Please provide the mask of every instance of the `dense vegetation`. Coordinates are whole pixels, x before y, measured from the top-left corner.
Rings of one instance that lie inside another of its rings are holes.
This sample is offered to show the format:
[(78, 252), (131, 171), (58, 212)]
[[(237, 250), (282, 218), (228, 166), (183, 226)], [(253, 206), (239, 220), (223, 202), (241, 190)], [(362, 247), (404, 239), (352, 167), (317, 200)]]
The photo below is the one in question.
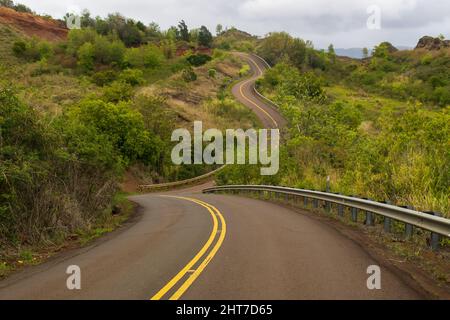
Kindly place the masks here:
[(343, 59), (335, 56), (332, 49), (327, 52), (313, 50), (312, 45), (299, 39), (294, 39), (284, 33), (274, 33), (260, 43), (257, 52), (275, 65), (258, 84), (261, 91), (276, 102), (289, 123), (288, 139), (282, 150), (282, 168), (276, 177), (259, 177), (255, 168), (247, 167), (245, 173), (236, 168), (230, 168), (220, 176), (221, 183), (273, 183), (298, 187), (325, 190), (327, 175), (331, 177), (332, 191), (364, 196), (379, 200), (390, 200), (400, 204), (409, 204), (424, 210), (438, 210), (448, 216), (450, 208), (448, 197), (450, 193), (450, 103), (448, 99), (449, 89), (450, 56), (448, 51), (443, 50), (436, 52), (422, 51), (388, 52), (386, 43), (375, 48), (373, 57), (362, 61)]
[(322, 79), (331, 84), (341, 84), (355, 88), (361, 88), (369, 92), (404, 100), (419, 101), (428, 104), (444, 107), (450, 104), (450, 53), (448, 49), (432, 51), (427, 50), (397, 51), (390, 43), (384, 42), (374, 48), (372, 57), (362, 60), (340, 58), (336, 57), (332, 44), (327, 51), (321, 50), (315, 50), (311, 42), (291, 37), (288, 33), (272, 33), (259, 44), (256, 50), (258, 54), (265, 58), (269, 63), (273, 65), (284, 60), (302, 71), (314, 70)]
[[(226, 89), (231, 80), (215, 69), (217, 64), (227, 66), (230, 56), (219, 51), (211, 53), (212, 35), (205, 27), (189, 31), (183, 20), (178, 27), (162, 33), (155, 23), (147, 26), (116, 14), (93, 19), (86, 11), (82, 19), (84, 28), (70, 31), (66, 41), (51, 42), (35, 37), (27, 37), (2, 26), (0, 32), (5, 44), (1, 51), (0, 114), (0, 243), (2, 249), (40, 243), (52, 243), (62, 241), (69, 235), (89, 230), (105, 217), (111, 215), (112, 200), (124, 175), (131, 170), (148, 183), (187, 179), (214, 169), (203, 165), (189, 166), (174, 166), (170, 159), (171, 146), (170, 134), (186, 116), (169, 107), (166, 96), (140, 90), (161, 83), (186, 96), (190, 87), (195, 88), (198, 77), (208, 77), (212, 87), (221, 85), (218, 95), (198, 107), (212, 113), (211, 121), (231, 122), (240, 117), (251, 120), (250, 111), (230, 100)], [(51, 101), (57, 95), (69, 97), (60, 105)], [(49, 90), (47, 95), (39, 92), (41, 87)], [(57, 109), (45, 108), (50, 101)]]

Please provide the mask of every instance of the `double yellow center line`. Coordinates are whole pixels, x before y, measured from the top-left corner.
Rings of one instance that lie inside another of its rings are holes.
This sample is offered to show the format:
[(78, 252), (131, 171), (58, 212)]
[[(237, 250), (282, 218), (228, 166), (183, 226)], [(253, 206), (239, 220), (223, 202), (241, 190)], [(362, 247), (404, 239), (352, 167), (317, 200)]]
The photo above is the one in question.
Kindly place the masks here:
[[(207, 241), (201, 249), (193, 259), (156, 294), (150, 300), (158, 300), (162, 299), (167, 295), (169, 296), (169, 300), (178, 300), (188, 289), (203, 271), (218, 251), (224, 240), (226, 233), (226, 223), (220, 211), (212, 205), (197, 199), (184, 197), (166, 196), (167, 197), (176, 198), (193, 202), (207, 209), (211, 216), (213, 221), (213, 228)], [(173, 292), (171, 296), (169, 290)], [(185, 279), (184, 282), (181, 280)]]
[[(277, 122), (267, 111), (252, 100), (245, 95), (243, 90), (244, 86), (248, 84), (249, 82), (253, 81), (253, 78), (252, 78), (245, 81), (240, 85), (239, 90), (242, 97), (251, 104), (258, 108), (260, 110), (272, 121), (275, 126), (275, 128), (278, 128), (279, 126)], [(252, 64), (254, 64), (259, 71), (260, 75), (264, 74), (263, 73), (263, 72), (256, 62), (255, 63), (251, 58), (250, 60)]]

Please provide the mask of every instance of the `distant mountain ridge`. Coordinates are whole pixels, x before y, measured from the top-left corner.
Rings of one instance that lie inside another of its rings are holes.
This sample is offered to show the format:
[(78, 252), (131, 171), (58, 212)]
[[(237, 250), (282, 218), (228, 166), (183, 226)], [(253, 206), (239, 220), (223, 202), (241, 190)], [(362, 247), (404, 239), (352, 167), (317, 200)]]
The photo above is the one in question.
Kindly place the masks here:
[[(338, 56), (343, 56), (358, 59), (362, 59), (363, 57), (363, 48), (336, 48), (335, 51)], [(406, 46), (395, 46), (397, 49), (402, 50), (412, 50), (413, 48), (414, 47)], [(374, 49), (369, 49), (369, 56), (370, 56), (373, 50)]]

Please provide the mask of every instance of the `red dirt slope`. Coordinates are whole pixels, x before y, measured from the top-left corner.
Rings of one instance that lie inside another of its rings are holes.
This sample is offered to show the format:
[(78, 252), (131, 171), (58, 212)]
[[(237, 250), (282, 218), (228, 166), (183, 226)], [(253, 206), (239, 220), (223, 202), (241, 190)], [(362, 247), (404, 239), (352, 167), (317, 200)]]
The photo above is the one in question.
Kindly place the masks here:
[(0, 7), (0, 24), (4, 24), (16, 29), (29, 36), (36, 36), (51, 41), (56, 41), (65, 39), (67, 37), (68, 29), (60, 22), (55, 20), (47, 19), (27, 13), (21, 13), (11, 9), (3, 7)]

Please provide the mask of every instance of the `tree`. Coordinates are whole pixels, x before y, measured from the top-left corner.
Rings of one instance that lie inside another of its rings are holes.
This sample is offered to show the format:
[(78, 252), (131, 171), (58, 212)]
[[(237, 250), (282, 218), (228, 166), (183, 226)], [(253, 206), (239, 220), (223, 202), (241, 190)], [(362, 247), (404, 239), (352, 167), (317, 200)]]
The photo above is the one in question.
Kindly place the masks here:
[(207, 28), (206, 26), (201, 26), (198, 36), (198, 41), (199, 45), (203, 46), (208, 47), (208, 48), (212, 46), (213, 38), (212, 34), (211, 33)]
[(90, 27), (95, 28), (96, 24), (96, 20), (92, 18), (90, 12), (86, 9), (85, 8), (82, 12), (81, 17), (81, 27), (86, 28)]
[(178, 33), (179, 39), (184, 41), (189, 42), (190, 39), (189, 30), (184, 20), (182, 20), (178, 25), (179, 35)]
[(14, 4), (12, 0), (0, 0), (0, 7), (14, 8)]
[(194, 42), (198, 42), (199, 35), (200, 29), (191, 29), (189, 33), (189, 37), (190, 41), (196, 43)]
[(223, 30), (223, 26), (220, 24), (219, 23), (216, 27), (216, 35), (218, 36), (222, 34)]
[(140, 21), (139, 20), (136, 24), (136, 27), (141, 31), (145, 33), (147, 30), (146, 26)]
[(142, 42), (142, 36), (140, 30), (132, 20), (128, 20), (125, 24), (121, 25), (118, 30), (117, 29), (120, 38), (125, 44), (128, 47), (132, 47), (140, 45)]
[(328, 53), (332, 55), (335, 55), (335, 50), (333, 44), (330, 44), (328, 47)]
[(33, 11), (28, 7), (22, 4), (18, 4), (14, 6), (14, 9), (19, 12), (28, 13), (33, 13)]
[(376, 46), (375, 47), (372, 54), (375, 57), (385, 59), (389, 56), (389, 52), (388, 47), (385, 43), (381, 43), (380, 45)]
[(162, 38), (160, 27), (157, 23), (153, 22), (149, 24), (150, 25), (146, 28), (146, 32), (145, 33), (147, 38), (149, 38), (149, 40), (158, 40)]
[(16, 6), (12, 0), (0, 0), (0, 7), (5, 7), (16, 10), (16, 11), (21, 12), (29, 13), (33, 13), (33, 11), (29, 8), (26, 6), (22, 4), (17, 4)]
[(166, 39), (161, 41), (161, 49), (166, 59), (171, 59), (175, 56), (176, 52), (176, 45), (173, 39)]
[(268, 35), (261, 43), (258, 49), (258, 53), (264, 58), (272, 65), (276, 64), (280, 59), (287, 55), (289, 45), (292, 41), (292, 37), (288, 33), (284, 32), (273, 32)]
[(334, 63), (336, 60), (336, 55), (335, 50), (333, 44), (330, 44), (328, 48), (328, 55), (332, 63)]
[(169, 40), (175, 41), (176, 40), (180, 38), (179, 31), (177, 27), (173, 26), (172, 26), (166, 31), (165, 32), (164, 37)]
[(369, 52), (367, 48), (365, 46), (362, 50), (363, 56), (363, 58), (368, 58), (369, 54)]

